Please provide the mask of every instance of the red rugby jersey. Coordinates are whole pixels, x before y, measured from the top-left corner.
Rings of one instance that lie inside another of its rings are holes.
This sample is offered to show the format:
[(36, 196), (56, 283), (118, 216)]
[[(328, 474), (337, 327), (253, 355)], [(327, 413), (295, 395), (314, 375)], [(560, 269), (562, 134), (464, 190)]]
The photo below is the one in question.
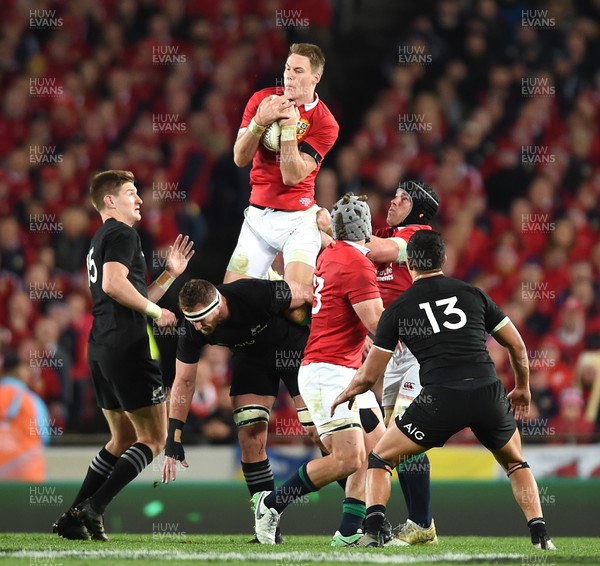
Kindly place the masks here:
[[(336, 141), (339, 130), (339, 125), (327, 107), (315, 93), (316, 98), (312, 103), (299, 106), (300, 117), (296, 132), (300, 151), (308, 154), (315, 158), (317, 165), (316, 169), (301, 182), (293, 186), (287, 186), (283, 184), (279, 161), (280, 154), (266, 149), (261, 142), (253, 159), (250, 177), (251, 189), (250, 203), (276, 209), (287, 210), (306, 210), (315, 204), (314, 195), (315, 179), (324, 157)], [(240, 128), (246, 128), (255, 115), (260, 102), (269, 95), (280, 94), (281, 87), (270, 87), (254, 93), (246, 105)]]
[(362, 361), (362, 352), (367, 330), (354, 310), (352, 305), (380, 297), (375, 275), (375, 266), (366, 256), (363, 248), (343, 241), (338, 241), (324, 249), (318, 258), (313, 281), (314, 294), (310, 334), (301, 365), (317, 362), (324, 362), (352, 368), (359, 368)]
[[(412, 280), (405, 263), (388, 262), (377, 264), (377, 280), (383, 303), (385, 309), (407, 289), (412, 285)], [(408, 242), (413, 234), (419, 230), (431, 230), (431, 226), (412, 224), (414, 225), (402, 226), (393, 228), (389, 227), (382, 229), (375, 230), (373, 235), (383, 238), (398, 237)]]

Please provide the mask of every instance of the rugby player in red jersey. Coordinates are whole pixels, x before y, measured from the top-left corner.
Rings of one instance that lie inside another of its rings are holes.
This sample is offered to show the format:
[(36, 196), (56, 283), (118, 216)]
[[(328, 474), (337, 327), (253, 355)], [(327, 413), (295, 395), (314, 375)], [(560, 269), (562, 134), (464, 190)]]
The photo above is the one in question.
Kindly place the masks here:
[(351, 545), (360, 538), (365, 511), (364, 497), (366, 444), (376, 442), (384, 430), (381, 413), (371, 390), (358, 400), (358, 407), (352, 410), (342, 407), (331, 417), (328, 411), (329, 403), (348, 385), (362, 360), (362, 351), (367, 332), (375, 329), (383, 308), (377, 285), (374, 265), (365, 257), (368, 251), (364, 245), (371, 235), (371, 214), (365, 199), (348, 194), (335, 204), (332, 213), (332, 227), (335, 243), (324, 250), (319, 257), (314, 275), (311, 331), (298, 377), (299, 389), (323, 443), (330, 454), (302, 465), (297, 472), (281, 486), (272, 491), (265, 491), (255, 494), (255, 530), (258, 540), (263, 544), (274, 544), (276, 530), (282, 512), (291, 502), (334, 481), (347, 477), (342, 522), (332, 541), (333, 546)]
[[(314, 199), (315, 179), (324, 158), (337, 139), (339, 127), (334, 117), (315, 91), (323, 73), (325, 58), (320, 48), (314, 44), (298, 43), (291, 46), (285, 66), (283, 87), (266, 88), (253, 94), (247, 103), (234, 147), (234, 161), (238, 167), (244, 167), (251, 163), (250, 182), (251, 186), (250, 205), (246, 211), (238, 242), (229, 262), (224, 280), (225, 284), (241, 278), (267, 278), (267, 273), (277, 253), (283, 253), (285, 280), (311, 285), (317, 255), (321, 247), (321, 236), (316, 222), (318, 207)], [(262, 141), (266, 129), (275, 122), (279, 124), (281, 133), (278, 152), (268, 149)]]
[[(406, 251), (408, 242), (415, 231), (431, 229), (429, 222), (436, 213), (439, 205), (439, 197), (429, 185), (417, 180), (410, 180), (401, 184), (390, 204), (387, 216), (388, 227), (376, 231), (370, 242), (365, 245), (370, 249), (367, 257), (377, 264), (377, 280), (384, 307), (388, 306), (413, 284), (406, 264)], [(398, 467), (398, 479), (403, 492), (408, 512), (408, 520), (395, 528), (391, 538), (390, 533), (384, 532), (384, 542), (394, 545), (434, 544), (438, 542), (435, 526), (430, 509), (430, 464), (426, 453)], [(397, 346), (384, 374), (382, 402), (385, 413), (386, 426), (395, 416), (401, 416), (422, 389), (419, 378), (419, 363), (407, 347)], [(405, 331), (418, 333), (423, 330), (412, 326)]]

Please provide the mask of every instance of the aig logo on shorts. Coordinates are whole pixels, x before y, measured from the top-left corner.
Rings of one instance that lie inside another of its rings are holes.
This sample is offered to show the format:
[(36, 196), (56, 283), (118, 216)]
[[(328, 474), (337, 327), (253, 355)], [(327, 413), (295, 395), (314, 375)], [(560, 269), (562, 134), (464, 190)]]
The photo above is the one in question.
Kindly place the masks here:
[(425, 435), (424, 433), (416, 428), (416, 426), (411, 423), (408, 423), (402, 427), (404, 429), (417, 440), (423, 440)]

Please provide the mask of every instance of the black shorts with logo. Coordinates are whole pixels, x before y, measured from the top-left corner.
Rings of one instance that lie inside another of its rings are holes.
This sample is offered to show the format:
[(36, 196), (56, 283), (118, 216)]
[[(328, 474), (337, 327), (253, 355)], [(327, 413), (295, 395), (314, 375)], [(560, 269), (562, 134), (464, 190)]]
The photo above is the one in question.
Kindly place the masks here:
[(464, 428), (470, 428), (481, 443), (490, 450), (501, 449), (509, 440), (517, 429), (504, 386), (497, 378), (492, 382), (486, 379), (484, 383), (473, 380), (450, 384), (425, 386), (401, 417), (396, 417), (395, 422), (399, 429), (414, 442), (427, 448), (442, 447), (449, 438)]
[(151, 358), (148, 340), (146, 338), (124, 349), (88, 343), (88, 361), (90, 369), (98, 406), (105, 409), (130, 411), (165, 402), (165, 393), (159, 364)]

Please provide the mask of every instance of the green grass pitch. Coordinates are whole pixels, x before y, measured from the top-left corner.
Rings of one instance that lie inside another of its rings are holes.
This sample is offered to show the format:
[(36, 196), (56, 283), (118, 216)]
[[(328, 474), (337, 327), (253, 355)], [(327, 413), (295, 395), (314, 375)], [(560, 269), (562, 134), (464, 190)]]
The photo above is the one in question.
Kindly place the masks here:
[(336, 549), (329, 546), (330, 538), (321, 536), (287, 536), (282, 546), (247, 545), (248, 535), (190, 535), (182, 533), (159, 536), (127, 534), (110, 535), (110, 543), (87, 541), (67, 541), (50, 534), (22, 533), (1, 533), (0, 538), (0, 562), (12, 565), (45, 566), (98, 565), (118, 566), (135, 562), (149, 566), (161, 564), (244, 564), (276, 566), (306, 566), (317, 562), (321, 566), (345, 564), (430, 564), (442, 565), (473, 564), (519, 565), (540, 564), (547, 566), (562, 564), (600, 564), (600, 538), (563, 538), (553, 539), (559, 550), (555, 552), (534, 550), (526, 537), (440, 537), (440, 545), (403, 548), (359, 549), (353, 548)]

